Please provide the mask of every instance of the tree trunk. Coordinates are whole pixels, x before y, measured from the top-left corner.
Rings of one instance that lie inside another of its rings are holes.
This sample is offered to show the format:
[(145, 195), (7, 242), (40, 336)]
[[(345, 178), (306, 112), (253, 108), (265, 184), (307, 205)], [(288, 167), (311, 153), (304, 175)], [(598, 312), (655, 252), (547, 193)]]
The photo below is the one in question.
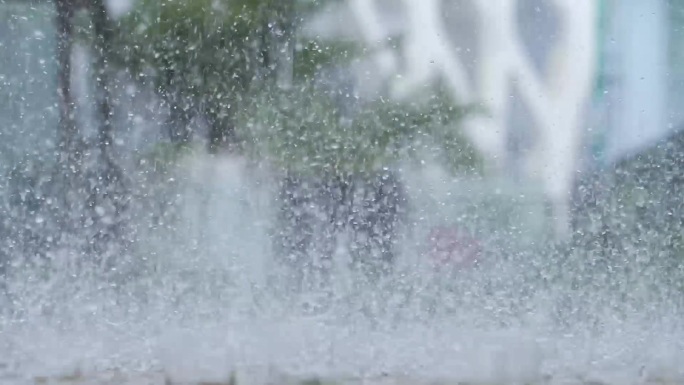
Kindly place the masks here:
[(107, 185), (113, 185), (122, 181), (123, 177), (122, 172), (116, 162), (112, 152), (114, 127), (113, 122), (113, 102), (111, 90), (111, 71), (108, 61), (111, 56), (111, 49), (113, 30), (109, 16), (103, 0), (92, 0), (90, 9), (95, 37), (95, 61), (97, 110), (99, 114), (98, 147), (100, 154), (102, 165), (103, 182)]
[(52, 171), (55, 191), (59, 202), (58, 210), (55, 214), (55, 222), (62, 233), (59, 237), (60, 242), (73, 243), (85, 224), (87, 219), (82, 215), (84, 167), (85, 143), (79, 132), (75, 115), (75, 100), (72, 92), (71, 75), (72, 66), (71, 59), (73, 40), (73, 27), (74, 5), (70, 0), (54, 0), (56, 11), (57, 42), (56, 46), (57, 70), (57, 88), (59, 113), (58, 132), (57, 165)]
[(192, 119), (192, 104), (187, 97), (183, 95), (182, 86), (177, 83), (182, 82), (182, 76), (178, 76), (170, 61), (164, 60), (164, 77), (165, 87), (162, 97), (169, 109), (168, 127), (169, 138), (172, 143), (179, 145), (188, 144), (192, 139), (192, 132), (190, 128), (190, 123)]
[(100, 116), (100, 125), (98, 135), (98, 146), (103, 158), (110, 162), (112, 159), (110, 152), (110, 148), (113, 141), (112, 102), (110, 87), (110, 70), (108, 64), (111, 49), (112, 31), (111, 23), (103, 0), (92, 0), (91, 5), (91, 15), (95, 37), (95, 66), (97, 91), (96, 95), (97, 99), (97, 110)]
[[(207, 116), (209, 124), (209, 153), (215, 154), (222, 148), (228, 148), (235, 143), (235, 133), (233, 117), (234, 116), (233, 107), (217, 106), (212, 108), (207, 112)], [(226, 112), (221, 110), (226, 108)]]
[(292, 85), (295, 41), (295, 31), (296, 25), (295, 21), (296, 11), (293, 0), (265, 1), (261, 7), (260, 52), (259, 64), (261, 68), (258, 75), (260, 81), (286, 88)]
[[(257, 72), (258, 81), (268, 84), (276, 84), (280, 87), (287, 88), (292, 86), (294, 75), (294, 63), (296, 28), (296, 12), (294, 0), (264, 1), (261, 10), (261, 26), (258, 31), (260, 47), (257, 61), (260, 68)], [(209, 138), (208, 149), (210, 153), (215, 153), (222, 148), (230, 148), (236, 141), (234, 125), (234, 112), (232, 108), (225, 107), (234, 103), (215, 103), (208, 108), (207, 115), (209, 126)]]
[(57, 42), (56, 52), (58, 69), (57, 76), (59, 116), (59, 145), (59, 164), (64, 168), (65, 174), (75, 174), (79, 172), (82, 155), (82, 149), (79, 143), (78, 132), (75, 119), (75, 104), (71, 89), (71, 57), (73, 34), (72, 16), (74, 12), (71, 2), (67, 0), (55, 0), (56, 12)]
[(272, 49), (274, 49), (273, 56), (276, 61), (275, 75), (278, 86), (284, 88), (288, 88), (292, 86), (294, 74), (295, 33), (296, 23), (295, 21), (296, 13), (294, 0), (279, 0), (275, 8), (272, 34), (273, 44)]
[(113, 35), (112, 23), (105, 5), (104, 0), (92, 0), (90, 4), (91, 19), (95, 36), (94, 45), (94, 69), (96, 77), (96, 100), (99, 117), (98, 122), (99, 126), (97, 141), (99, 156), (96, 174), (100, 182), (90, 191), (89, 206), (94, 223), (98, 224), (93, 244), (96, 254), (106, 258), (103, 253), (111, 252), (112, 247), (120, 246), (124, 239), (122, 217), (127, 200), (123, 172), (116, 161), (113, 151), (114, 134), (113, 111), (113, 101), (111, 89), (111, 69), (108, 62), (111, 57), (111, 47)]

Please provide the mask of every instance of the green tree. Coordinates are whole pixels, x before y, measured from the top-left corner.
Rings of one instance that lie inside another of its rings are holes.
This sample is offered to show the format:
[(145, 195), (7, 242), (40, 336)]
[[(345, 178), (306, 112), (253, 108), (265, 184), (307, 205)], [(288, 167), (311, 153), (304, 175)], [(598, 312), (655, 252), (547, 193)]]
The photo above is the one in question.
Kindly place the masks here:
[(316, 87), (314, 82), (303, 80), (295, 87), (284, 89), (276, 87), (259, 90), (239, 112), (238, 136), (244, 140), (245, 151), (255, 160), (265, 160), (278, 169), (315, 174), (332, 173), (352, 173), (374, 172), (407, 157), (418, 156), (424, 154), (421, 150), (440, 150), (444, 160), (463, 171), (477, 167), (478, 157), (457, 128), (459, 122), (473, 109), (455, 106), (445, 95), (435, 96), (424, 103), (400, 103), (381, 99), (364, 103), (354, 113), (352, 118), (343, 116), (341, 108), (327, 92)]
[(280, 32), (276, 35), (277, 26), (282, 25), (282, 29), (290, 29), (291, 22), (282, 20), (293, 11), (286, 6), (288, 1), (233, 0), (218, 2), (210, 0), (185, 1), (181, 0), (158, 1), (154, 0), (141, 0), (133, 11), (119, 22), (117, 43), (119, 55), (118, 61), (140, 79), (149, 79), (169, 109), (169, 136), (174, 143), (186, 143), (192, 139), (190, 120), (201, 115), (210, 125), (209, 141), (211, 150), (215, 150), (233, 138), (234, 116), (240, 102), (240, 97), (250, 86), (254, 79), (266, 79), (275, 71), (275, 44), (284, 39), (289, 39), (290, 32)]
[[(128, 197), (123, 184), (124, 177), (112, 152), (114, 128), (112, 120), (112, 101), (108, 62), (111, 38), (111, 22), (102, 1), (96, 0), (86, 3), (68, 0), (54, 0), (48, 3), (54, 7), (56, 87), (54, 91), (56, 95), (59, 118), (56, 125), (57, 139), (54, 158), (31, 154), (16, 161), (8, 176), (8, 201), (18, 220), (23, 221), (24, 232), (27, 256), (42, 255), (55, 247), (90, 256), (96, 262), (102, 262), (105, 253), (121, 251), (122, 239), (124, 203)], [(78, 125), (76, 99), (72, 83), (72, 63), (73, 45), (84, 36), (89, 37), (84, 42), (93, 44), (95, 76), (97, 95), (97, 139), (93, 144), (87, 140), (84, 129)], [(89, 34), (85, 32), (91, 24), (93, 33)], [(84, 18), (89, 25), (83, 25)]]

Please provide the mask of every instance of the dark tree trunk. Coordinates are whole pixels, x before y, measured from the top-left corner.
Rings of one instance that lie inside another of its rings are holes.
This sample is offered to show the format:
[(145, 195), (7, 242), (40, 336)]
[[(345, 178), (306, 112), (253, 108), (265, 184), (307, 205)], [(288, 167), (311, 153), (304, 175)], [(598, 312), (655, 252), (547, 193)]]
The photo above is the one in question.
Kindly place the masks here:
[(272, 56), (276, 60), (274, 69), (277, 83), (280, 87), (286, 88), (292, 86), (294, 75), (294, 61), (296, 30), (296, 13), (294, 0), (281, 0), (276, 3), (272, 22), (270, 23), (273, 27), (272, 32)]
[[(276, 84), (281, 87), (291, 87), (294, 76), (294, 64), (296, 17), (295, 2), (291, 0), (265, 1), (261, 7), (261, 13), (260, 27), (257, 32), (259, 39), (259, 46), (256, 60), (258, 64), (257, 82), (271, 85)], [(208, 149), (210, 153), (215, 153), (222, 149), (230, 149), (236, 142), (233, 109), (225, 106), (237, 103), (213, 103), (206, 112), (209, 128)]]
[(107, 186), (114, 186), (122, 182), (123, 178), (122, 172), (117, 163), (113, 151), (114, 132), (113, 115), (113, 101), (111, 89), (111, 70), (109, 64), (113, 34), (113, 27), (103, 0), (92, 0), (90, 9), (95, 37), (95, 62), (94, 68), (96, 75), (96, 86), (97, 110), (99, 114), (98, 146), (101, 162), (103, 183)]
[[(124, 240), (122, 217), (127, 202), (125, 184), (123, 172), (116, 160), (113, 149), (114, 135), (112, 86), (112, 72), (109, 64), (113, 34), (113, 25), (103, 0), (92, 0), (90, 4), (90, 11), (94, 34), (94, 70), (96, 78), (96, 100), (99, 117), (98, 122), (99, 126), (97, 140), (97, 145), (99, 152), (98, 166), (95, 173), (99, 182), (89, 193), (89, 206), (94, 223), (98, 224), (93, 242), (94, 252), (99, 255), (108, 252), (114, 247), (121, 246)], [(103, 222), (103, 218), (110, 219)]]
[(171, 142), (178, 145), (188, 144), (192, 139), (192, 132), (190, 127), (190, 123), (192, 119), (191, 109), (192, 105), (189, 101), (189, 97), (184, 96), (182, 89), (178, 83), (181, 79), (181, 76), (176, 76), (176, 72), (171, 62), (167, 61), (164, 64), (165, 68), (164, 77), (165, 84), (164, 93), (162, 97), (169, 109), (168, 131)]
[(84, 159), (86, 147), (77, 125), (75, 114), (76, 106), (72, 91), (71, 76), (72, 66), (71, 59), (73, 40), (73, 19), (75, 8), (73, 2), (66, 0), (54, 0), (56, 11), (57, 42), (56, 47), (57, 71), (57, 88), (59, 113), (58, 134), (57, 165), (52, 171), (53, 176), (52, 183), (59, 204), (55, 207), (54, 218), (58, 227), (62, 233), (58, 238), (65, 242), (73, 242), (77, 235), (83, 228), (87, 220), (83, 215), (82, 207), (84, 199)]
[[(188, 104), (180, 94), (175, 95), (170, 95), (165, 98), (166, 102), (170, 109), (169, 122), (169, 137), (172, 143), (179, 145), (189, 144), (192, 139), (192, 132), (190, 125), (192, 118), (191, 110)], [(177, 91), (169, 91), (173, 93)]]
[(98, 135), (98, 146), (102, 156), (108, 162), (112, 162), (112, 158), (110, 150), (113, 140), (113, 125), (112, 100), (110, 86), (110, 72), (108, 60), (111, 55), (112, 26), (103, 0), (92, 0), (91, 5), (91, 15), (95, 37), (95, 66), (97, 93), (97, 109), (99, 113), (100, 125)]
[(79, 171), (82, 158), (82, 149), (79, 142), (79, 135), (75, 119), (75, 104), (71, 89), (71, 57), (73, 38), (73, 30), (72, 19), (74, 11), (72, 3), (68, 0), (55, 0), (56, 12), (57, 42), (56, 52), (57, 62), (57, 77), (59, 117), (59, 152), (59, 164), (64, 168), (65, 174), (73, 174)]
[(207, 111), (207, 117), (209, 125), (209, 152), (213, 154), (217, 153), (221, 149), (226, 149), (230, 150), (230, 146), (235, 144), (235, 133), (232, 108), (224, 106), (217, 106)]
[(296, 31), (296, 24), (295, 20), (296, 14), (295, 4), (293, 0), (280, 0), (272, 2), (267, 1), (261, 6), (260, 37), (260, 48), (259, 61), (260, 69), (258, 76), (260, 81), (285, 87), (290, 86), (293, 80), (293, 68)]

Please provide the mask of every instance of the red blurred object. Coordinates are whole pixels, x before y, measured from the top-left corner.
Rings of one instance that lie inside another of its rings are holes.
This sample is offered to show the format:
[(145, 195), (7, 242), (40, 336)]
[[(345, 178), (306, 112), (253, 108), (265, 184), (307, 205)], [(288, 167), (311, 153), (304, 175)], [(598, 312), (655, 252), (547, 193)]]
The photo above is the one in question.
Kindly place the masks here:
[(459, 268), (472, 267), (478, 262), (482, 255), (482, 248), (480, 242), (467, 232), (454, 225), (449, 226), (439, 226), (432, 229), (428, 235), (429, 255), (432, 263), (438, 267), (447, 267), (447, 266)]

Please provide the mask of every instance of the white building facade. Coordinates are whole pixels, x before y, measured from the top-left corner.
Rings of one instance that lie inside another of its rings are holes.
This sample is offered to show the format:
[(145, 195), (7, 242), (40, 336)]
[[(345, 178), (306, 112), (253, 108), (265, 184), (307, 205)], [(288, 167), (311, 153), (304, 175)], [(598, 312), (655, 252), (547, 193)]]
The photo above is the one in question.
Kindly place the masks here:
[[(676, 87), (672, 88), (672, 27), (671, 19), (677, 4), (666, 0), (367, 0), (348, 0), (321, 17), (321, 23), (329, 26), (337, 22), (348, 27), (337, 32), (362, 39), (372, 50), (364, 73), (372, 73), (362, 83), (371, 88), (382, 83), (397, 97), (404, 97), (437, 82), (448, 87), (453, 96), (462, 103), (478, 103), (486, 109), (487, 114), (467, 122), (466, 129), (471, 139), (488, 160), (493, 173), (512, 176), (526, 183), (537, 183), (549, 201), (556, 234), (561, 238), (569, 234), (571, 196), (578, 173), (588, 168), (611, 164), (650, 145), (671, 133), (682, 119), (675, 103)], [(402, 41), (400, 50), (392, 44), (398, 36)]]

